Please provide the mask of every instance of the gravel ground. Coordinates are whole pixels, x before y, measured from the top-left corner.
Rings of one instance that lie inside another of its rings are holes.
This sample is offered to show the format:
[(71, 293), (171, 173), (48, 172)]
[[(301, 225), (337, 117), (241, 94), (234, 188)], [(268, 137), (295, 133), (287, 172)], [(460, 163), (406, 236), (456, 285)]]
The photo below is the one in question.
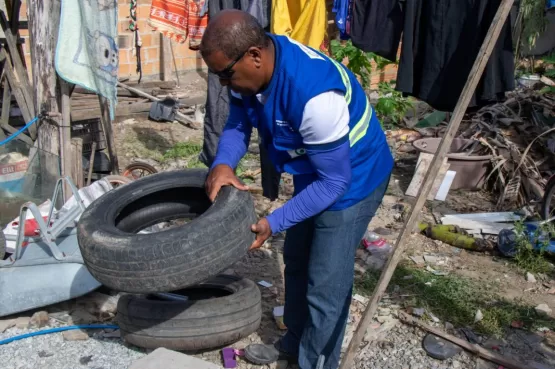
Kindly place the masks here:
[[(128, 347), (118, 338), (100, 338), (101, 332), (90, 330), (91, 337), (84, 341), (65, 341), (61, 332), (47, 335), (33, 337), (17, 341), (1, 346), (0, 351), (0, 366), (4, 369), (80, 369), (84, 368), (105, 369), (119, 369), (126, 368), (134, 361), (146, 355), (138, 349)], [(40, 329), (22, 329), (12, 328), (0, 335), (0, 339), (3, 339), (39, 330)]]

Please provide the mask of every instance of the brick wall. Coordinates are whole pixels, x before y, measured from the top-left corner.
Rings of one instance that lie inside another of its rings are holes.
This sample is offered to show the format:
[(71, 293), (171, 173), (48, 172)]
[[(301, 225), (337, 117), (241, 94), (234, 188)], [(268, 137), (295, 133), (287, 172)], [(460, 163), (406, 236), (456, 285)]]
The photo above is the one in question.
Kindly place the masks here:
[[(162, 57), (161, 50), (161, 36), (159, 32), (154, 31), (147, 23), (152, 0), (138, 0), (137, 16), (139, 31), (142, 39), (141, 56), (143, 79), (159, 79), (162, 71), (161, 64)], [(127, 77), (135, 80), (139, 77), (136, 71), (136, 56), (132, 54), (133, 34), (128, 28), (129, 22), (129, 6), (130, 0), (118, 0), (119, 19), (118, 24), (119, 42), (119, 78)], [(195, 70), (206, 68), (204, 63), (198, 52), (190, 50), (187, 42), (181, 44), (171, 41), (175, 58), (175, 63), (180, 74)], [(374, 72), (372, 76), (372, 88), (376, 87), (379, 82), (392, 80), (396, 78), (397, 69), (396, 65), (390, 65), (380, 72)], [(21, 30), (20, 35), (25, 39), (24, 50), (27, 64), (30, 74), (30, 48), (27, 30)], [(336, 36), (336, 26), (331, 21), (328, 25), (328, 32), (332, 38)], [(27, 19), (26, 2), (23, 2), (19, 19)], [(327, 0), (328, 12), (328, 20), (333, 21), (334, 15), (331, 11), (332, 0)], [(172, 73), (176, 73), (172, 59), (171, 64)]]
[[(153, 30), (147, 23), (148, 17), (150, 12), (151, 0), (138, 0), (137, 17), (137, 21), (142, 41), (141, 54), (141, 62), (144, 79), (159, 79), (162, 71), (161, 64), (162, 57), (161, 50), (161, 34)], [(118, 0), (118, 12), (119, 16), (118, 27), (120, 49), (119, 52), (119, 78), (128, 77), (132, 79), (137, 79), (138, 75), (136, 72), (136, 57), (133, 53), (133, 33), (128, 29), (129, 23), (129, 7), (130, 0)], [(175, 58), (176, 67), (180, 74), (188, 71), (201, 69), (206, 67), (203, 62), (198, 52), (190, 50), (188, 46), (188, 42), (181, 44), (172, 41), (172, 45)], [(25, 40), (24, 50), (27, 64), (30, 70), (31, 63), (30, 56), (30, 48), (27, 30), (21, 30), (20, 33)], [(27, 19), (27, 11), (25, 1), (21, 7), (20, 19)], [(171, 64), (172, 74), (175, 70), (173, 60), (172, 59)]]

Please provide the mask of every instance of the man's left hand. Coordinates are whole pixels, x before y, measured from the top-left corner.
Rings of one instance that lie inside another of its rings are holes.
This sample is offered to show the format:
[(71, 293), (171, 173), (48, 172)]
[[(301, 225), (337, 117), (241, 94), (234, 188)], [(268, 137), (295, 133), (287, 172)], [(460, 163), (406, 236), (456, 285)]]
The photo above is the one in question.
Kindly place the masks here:
[(257, 224), (253, 224), (251, 227), (252, 232), (256, 233), (256, 238), (248, 250), (252, 250), (261, 247), (267, 239), (271, 236), (272, 232), (269, 222), (266, 218), (261, 218)]

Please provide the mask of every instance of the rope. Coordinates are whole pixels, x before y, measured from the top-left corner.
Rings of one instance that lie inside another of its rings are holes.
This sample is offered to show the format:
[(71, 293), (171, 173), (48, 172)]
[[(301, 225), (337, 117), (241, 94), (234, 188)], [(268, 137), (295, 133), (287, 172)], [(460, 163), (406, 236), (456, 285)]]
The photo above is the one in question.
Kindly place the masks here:
[(134, 32), (134, 46), (136, 55), (137, 63), (136, 72), (139, 73), (139, 84), (142, 78), (141, 55), (140, 51), (142, 44), (137, 23), (137, 18), (136, 14), (137, 10), (137, 0), (131, 0), (130, 5), (130, 13), (129, 30)]
[(6, 144), (15, 138), (20, 134), (27, 129), (39, 119), (38, 115), (37, 117), (34, 118), (28, 123), (23, 127), (16, 132), (9, 136), (5, 139), (0, 142), (0, 146), (2, 146)]
[(21, 340), (26, 338), (54, 333), (71, 330), (82, 329), (119, 329), (119, 326), (114, 325), (91, 324), (93, 325), (77, 325), (61, 327), (48, 329), (15, 336), (6, 339), (0, 340), (0, 345), (8, 344), (14, 341)]

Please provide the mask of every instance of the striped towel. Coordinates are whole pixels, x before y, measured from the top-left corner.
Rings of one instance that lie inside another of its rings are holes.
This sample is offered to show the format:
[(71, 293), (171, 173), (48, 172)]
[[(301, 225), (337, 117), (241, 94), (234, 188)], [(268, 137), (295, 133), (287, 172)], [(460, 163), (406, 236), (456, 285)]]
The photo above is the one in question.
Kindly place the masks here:
[(208, 22), (208, 14), (201, 15), (201, 11), (206, 0), (153, 0), (148, 24), (156, 30), (160, 32), (165, 36), (179, 43), (184, 43), (189, 37), (189, 48), (192, 50), (198, 50), (199, 46)]

